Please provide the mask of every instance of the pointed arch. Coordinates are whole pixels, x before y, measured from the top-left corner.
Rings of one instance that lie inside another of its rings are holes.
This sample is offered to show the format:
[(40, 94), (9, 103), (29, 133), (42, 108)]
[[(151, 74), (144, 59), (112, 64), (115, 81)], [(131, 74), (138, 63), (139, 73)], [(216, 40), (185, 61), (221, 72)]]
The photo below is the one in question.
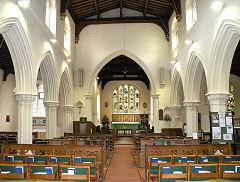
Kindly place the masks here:
[(190, 55), (188, 61), (189, 59), (186, 71), (185, 80), (185, 85), (184, 89), (185, 97), (185, 101), (191, 101), (199, 102), (200, 98), (200, 88), (203, 76), (203, 73), (205, 76), (205, 70), (201, 60), (202, 60), (202, 57), (200, 55), (193, 51)]
[(184, 93), (182, 79), (180, 73), (175, 69), (174, 69), (172, 74), (171, 85), (171, 105), (174, 106), (178, 106), (182, 105), (184, 97)]
[(99, 72), (104, 66), (105, 65), (114, 58), (121, 55), (126, 55), (124, 56), (128, 57), (134, 61), (139, 65), (140, 65), (148, 77), (148, 78), (150, 82), (151, 94), (155, 94), (156, 89), (154, 85), (155, 85), (150, 71), (147, 65), (139, 58), (135, 55), (128, 51), (119, 50), (119, 51), (114, 52), (106, 57), (97, 65), (93, 76), (89, 86), (89, 94), (93, 93), (94, 87), (95, 77), (96, 79), (97, 75)]
[(5, 19), (0, 19), (0, 32), (3, 36), (4, 40), (5, 40), (7, 45), (10, 52), (14, 67), (15, 72), (16, 86), (16, 93), (23, 93), (34, 94), (36, 91), (36, 87), (34, 78), (35, 72), (35, 65), (33, 61), (33, 58), (30, 46), (26, 35), (23, 27), (19, 20), (16, 18), (9, 18)]
[(42, 61), (40, 65), (40, 70), (42, 78), (44, 90), (44, 101), (56, 101), (58, 100), (57, 77), (57, 73), (52, 54), (49, 50), (48, 53), (47, 51), (43, 56), (43, 57)]
[(71, 105), (72, 107), (73, 103), (73, 91), (72, 89), (73, 87), (70, 75), (69, 70), (66, 68), (62, 74), (60, 79), (59, 88), (59, 102), (60, 104), (65, 106), (69, 105), (69, 106)]
[(213, 46), (210, 57), (211, 62), (210, 62), (208, 68), (209, 66), (209, 93), (220, 92), (224, 93), (228, 93), (230, 72), (232, 60), (235, 50), (240, 39), (240, 20), (238, 19), (231, 19), (233, 20), (225, 19), (227, 20), (223, 20), (219, 27), (214, 40)]

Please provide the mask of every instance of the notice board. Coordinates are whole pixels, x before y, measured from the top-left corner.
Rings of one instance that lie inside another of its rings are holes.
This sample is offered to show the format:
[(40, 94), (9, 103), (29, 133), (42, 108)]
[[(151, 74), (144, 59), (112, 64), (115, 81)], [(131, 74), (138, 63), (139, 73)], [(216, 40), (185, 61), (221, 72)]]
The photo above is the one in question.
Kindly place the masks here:
[(212, 141), (213, 144), (227, 144), (234, 143), (234, 138), (233, 131), (234, 133), (233, 117), (231, 112), (210, 112), (211, 127)]

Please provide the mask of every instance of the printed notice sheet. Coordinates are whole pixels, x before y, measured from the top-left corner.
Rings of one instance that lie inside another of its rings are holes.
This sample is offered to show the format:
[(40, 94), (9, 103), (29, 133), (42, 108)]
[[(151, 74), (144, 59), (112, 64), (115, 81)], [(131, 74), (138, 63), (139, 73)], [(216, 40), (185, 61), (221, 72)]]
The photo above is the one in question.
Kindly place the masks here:
[(214, 139), (221, 139), (221, 133), (212, 133), (213, 140)]
[(212, 127), (212, 138), (215, 139), (221, 139), (221, 128), (219, 127)]
[(225, 113), (219, 113), (219, 123), (220, 127), (225, 127), (226, 126), (225, 123)]
[(227, 133), (229, 134), (233, 134), (233, 126), (231, 125), (227, 125)]
[(223, 134), (223, 140), (232, 140), (232, 134)]
[(226, 125), (232, 125), (232, 117), (226, 117)]
[(218, 113), (212, 113), (212, 122), (215, 123), (219, 123)]

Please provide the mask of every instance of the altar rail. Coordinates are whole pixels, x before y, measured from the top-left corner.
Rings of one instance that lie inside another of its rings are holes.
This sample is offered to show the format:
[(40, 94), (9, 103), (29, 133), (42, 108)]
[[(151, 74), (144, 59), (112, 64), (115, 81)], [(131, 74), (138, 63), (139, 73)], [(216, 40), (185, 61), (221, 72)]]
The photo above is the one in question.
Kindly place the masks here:
[(64, 156), (68, 155), (83, 156), (96, 156), (97, 160), (97, 166), (99, 170), (99, 178), (103, 178), (104, 174), (104, 166), (103, 164), (105, 159), (104, 158), (104, 151), (102, 146), (93, 146), (95, 145), (89, 146), (78, 146), (64, 145), (60, 145), (56, 147), (56, 145), (48, 145), (28, 144), (4, 144), (2, 147), (2, 153), (5, 154), (24, 154), (31, 150), (31, 152), (35, 155), (53, 155)]

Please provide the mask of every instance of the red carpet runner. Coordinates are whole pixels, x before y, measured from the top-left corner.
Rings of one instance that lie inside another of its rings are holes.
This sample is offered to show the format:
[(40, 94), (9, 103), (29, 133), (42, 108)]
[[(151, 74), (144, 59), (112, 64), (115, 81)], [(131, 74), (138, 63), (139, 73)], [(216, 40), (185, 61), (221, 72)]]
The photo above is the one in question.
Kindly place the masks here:
[(112, 158), (112, 160), (106, 174), (104, 182), (141, 182), (140, 176), (139, 175), (138, 170), (136, 166), (133, 158), (132, 153), (131, 145), (117, 145), (115, 149), (114, 154)]

